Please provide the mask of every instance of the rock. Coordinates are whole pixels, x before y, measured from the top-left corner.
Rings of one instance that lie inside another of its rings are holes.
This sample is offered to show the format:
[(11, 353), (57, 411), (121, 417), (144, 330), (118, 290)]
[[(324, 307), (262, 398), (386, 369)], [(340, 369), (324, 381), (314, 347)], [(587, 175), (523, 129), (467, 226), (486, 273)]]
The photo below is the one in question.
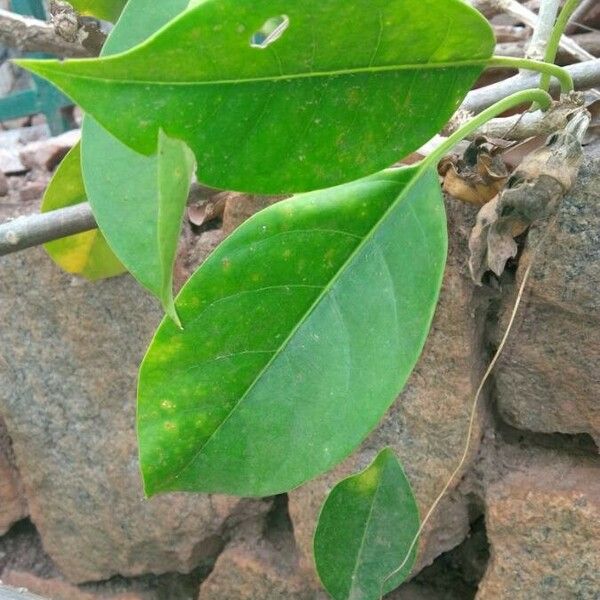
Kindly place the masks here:
[(77, 586), (68, 583), (44, 550), (39, 535), (30, 521), (22, 521), (5, 536), (0, 539), (0, 580), (16, 588), (24, 588), (49, 600), (196, 600), (199, 583), (209, 570), (210, 564), (205, 565), (188, 575), (174, 573), (157, 576), (151, 575), (133, 579), (115, 578), (108, 581)]
[(195, 577), (180, 575), (164, 575), (160, 577), (148, 577), (141, 580), (123, 580), (83, 586), (78, 586), (71, 584), (60, 578), (44, 578), (28, 573), (16, 571), (8, 571), (3, 574), (3, 582), (17, 588), (23, 588), (50, 600), (167, 600), (195, 600), (197, 594), (198, 584)]
[(228, 192), (223, 217), (223, 231), (226, 236), (230, 234), (249, 218), (261, 210), (281, 200), (283, 197), (269, 196), (247, 195)]
[(0, 412), (5, 418), (28, 499), (31, 517), (40, 532), (46, 550), (64, 574), (73, 583), (102, 580), (117, 574), (132, 576), (148, 573), (189, 572), (206, 559), (216, 557), (222, 546), (224, 533), (233, 523), (264, 512), (271, 503), (191, 494), (169, 494), (145, 500), (140, 480), (135, 431), (135, 401), (137, 365), (162, 315), (156, 302), (127, 276), (92, 284), (59, 272), (40, 248), (2, 258), (0, 265), (0, 380)]
[(491, 545), (491, 560), (484, 578), (480, 585), (476, 600), (527, 600), (566, 599), (597, 600), (600, 589), (600, 459), (537, 449), (521, 450), (501, 456), (498, 461), (503, 464), (505, 473), (499, 480), (489, 486), (486, 493), (486, 522), (488, 539)]
[(23, 147), (28, 143), (48, 138), (49, 132), (47, 124), (35, 126), (21, 127), (0, 131), (0, 170), (5, 174), (10, 175), (21, 174), (29, 169), (21, 162), (19, 154)]
[(10, 440), (9, 440), (3, 420), (0, 417), (0, 535), (6, 533), (14, 523), (26, 517), (28, 514), (27, 504), (23, 492), (20, 476), (16, 468)]
[(18, 152), (0, 147), (0, 170), (6, 175), (10, 175), (21, 174), (27, 171), (27, 169), (22, 163), (18, 155)]
[[(334, 471), (290, 493), (290, 509), (296, 537), (303, 554), (303, 568), (314, 575), (312, 559), (312, 540), (319, 510), (329, 490), (342, 478), (365, 467), (382, 447), (392, 447), (403, 463), (420, 505), (421, 514), (425, 514), (457, 466), (465, 445), (471, 407), (481, 368), (478, 341), (481, 336), (487, 304), (478, 296), (473, 298), (473, 286), (467, 271), (468, 251), (467, 241), (476, 210), (450, 199), (447, 206), (450, 222), (450, 253), (440, 303), (424, 352), (404, 391), (379, 426), (358, 452)], [(469, 528), (468, 500), (458, 494), (449, 494), (443, 501), (423, 536), (417, 570), (430, 563), (440, 554), (458, 545), (467, 535)], [(474, 442), (471, 455), (476, 455), (478, 446)]]
[(80, 130), (75, 129), (55, 137), (40, 141), (29, 143), (20, 151), (19, 157), (24, 166), (30, 169), (39, 169), (48, 171), (52, 171), (60, 162), (72, 147), (78, 143), (81, 134)]
[(385, 597), (385, 600), (449, 600), (447, 596), (445, 596), (434, 590), (417, 585), (419, 584), (408, 583), (400, 589), (393, 592)]
[(323, 592), (310, 585), (299, 571), (299, 557), (291, 531), (265, 536), (261, 522), (254, 522), (239, 530), (236, 536), (219, 557), (211, 574), (201, 586), (198, 600), (325, 600), (329, 597)]
[(31, 181), (26, 184), (20, 189), (19, 193), (19, 197), (22, 202), (28, 202), (41, 199), (45, 192), (47, 185), (47, 181)]
[[(578, 182), (571, 193), (562, 202), (555, 225), (551, 223), (548, 234), (534, 259), (526, 308), (522, 312), (504, 353), (496, 375), (496, 393), (501, 416), (513, 426), (537, 432), (588, 433), (600, 444), (600, 379), (596, 376), (600, 357), (600, 198), (600, 157), (588, 159), (582, 168)], [(531, 232), (528, 247), (535, 249), (543, 238), (545, 229)], [(504, 329), (514, 298), (514, 294), (505, 303), (505, 313), (500, 329)], [(521, 274), (529, 262), (531, 255), (528, 251), (521, 260)]]

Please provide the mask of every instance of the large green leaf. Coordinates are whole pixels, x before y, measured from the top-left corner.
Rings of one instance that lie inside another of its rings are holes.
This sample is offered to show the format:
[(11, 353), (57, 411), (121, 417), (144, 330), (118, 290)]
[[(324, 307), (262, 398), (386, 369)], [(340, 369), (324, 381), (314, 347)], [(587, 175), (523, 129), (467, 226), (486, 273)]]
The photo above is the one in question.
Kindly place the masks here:
[[(366, 470), (341, 482), (333, 489), (322, 508), (314, 540), (314, 555), (318, 573), (323, 584), (334, 600), (379, 600), (383, 594), (394, 589), (404, 581), (413, 568), (416, 556), (416, 546), (413, 542), (419, 530), (420, 522), (418, 507), (409, 482), (392, 450), (385, 448)], [(393, 572), (403, 565), (397, 574)]]
[(21, 65), (54, 82), (119, 139), (144, 155), (155, 152), (159, 129), (186, 142), (196, 155), (200, 179), (210, 186), (260, 193), (288, 193), (327, 187), (378, 171), (412, 151), (438, 132), (455, 110), (492, 55), (494, 40), (491, 28), (481, 15), (459, 0), (303, 0), (209, 0), (185, 12), (143, 44), (119, 56), (101, 59), (61, 61), (20, 61)]
[(402, 388), (422, 349), (437, 301), (446, 255), (445, 216), (436, 172), (413, 168), (384, 173), (340, 187), (299, 196), (269, 207), (245, 223), (212, 254), (181, 291), (175, 303), (185, 329), (181, 331), (166, 319), (160, 326), (141, 367), (138, 397), (138, 432), (142, 470), (147, 494), (173, 490), (221, 492), (247, 496), (262, 496), (286, 491), (325, 471), (346, 457), (377, 423)]
[[(67, 272), (80, 275), (91, 280), (96, 280), (115, 276), (124, 273), (125, 269), (110, 249), (101, 233), (97, 229), (64, 238), (45, 244), (44, 247), (53, 260), (63, 269)], [(86, 194), (81, 174), (80, 159), (80, 147), (78, 143), (66, 156), (57, 169), (45, 193), (42, 203), (41, 212), (46, 212), (81, 203), (86, 201)]]
[(124, 7), (128, 0), (69, 0), (70, 3), (80, 14), (93, 16), (107, 21), (116, 22)]
[[(159, 150), (155, 155), (148, 157), (135, 152), (112, 136), (88, 116), (84, 123), (82, 138), (83, 154), (82, 163), (86, 189), (97, 221), (112, 248), (140, 283), (160, 299), (166, 312), (177, 322), (172, 293), (172, 269), (193, 167), (191, 154), (183, 143), (169, 138), (162, 133), (159, 137)], [(178, 0), (156, 5), (155, 0), (131, 0), (103, 49), (103, 53), (110, 54), (134, 45), (186, 8), (187, 0)]]

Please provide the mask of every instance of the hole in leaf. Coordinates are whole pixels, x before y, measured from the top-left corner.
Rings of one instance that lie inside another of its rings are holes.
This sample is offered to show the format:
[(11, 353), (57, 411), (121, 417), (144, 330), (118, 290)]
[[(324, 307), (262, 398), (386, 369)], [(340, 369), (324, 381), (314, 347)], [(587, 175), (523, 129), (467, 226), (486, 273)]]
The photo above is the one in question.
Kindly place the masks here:
[(251, 47), (260, 49), (264, 49), (279, 39), (287, 29), (290, 23), (290, 18), (286, 15), (280, 15), (282, 16), (273, 17), (267, 20), (260, 30), (254, 33), (250, 42)]

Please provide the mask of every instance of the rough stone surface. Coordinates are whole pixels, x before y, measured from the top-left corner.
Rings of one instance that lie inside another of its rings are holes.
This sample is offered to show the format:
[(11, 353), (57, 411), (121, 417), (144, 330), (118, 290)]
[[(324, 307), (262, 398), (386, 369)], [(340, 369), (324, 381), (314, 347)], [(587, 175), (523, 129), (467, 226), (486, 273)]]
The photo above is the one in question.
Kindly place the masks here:
[(299, 568), (299, 557), (291, 527), (285, 523), (273, 524), (266, 531), (262, 522), (255, 521), (238, 530), (235, 537), (219, 557), (211, 574), (201, 586), (198, 600), (325, 600), (329, 597), (303, 577)]
[(487, 533), (491, 546), (491, 560), (486, 574), (480, 585), (476, 600), (529, 600), (564, 599), (597, 600), (600, 593), (600, 462), (599, 458), (535, 448), (518, 448), (503, 447), (496, 459), (502, 473), (499, 479), (488, 486), (485, 499)]
[(48, 600), (196, 600), (199, 583), (206, 575), (210, 565), (204, 566), (187, 575), (174, 573), (157, 576), (152, 575), (131, 579), (116, 577), (108, 581), (78, 586), (68, 583), (44, 550), (38, 533), (30, 522), (22, 521), (11, 529), (9, 533), (0, 539), (0, 578), (3, 583), (18, 588), (24, 588)]
[(80, 130), (75, 129), (45, 140), (32, 142), (26, 145), (20, 152), (19, 156), (22, 163), (26, 168), (52, 171), (72, 147), (79, 141), (81, 134)]
[(156, 303), (127, 276), (92, 284), (61, 273), (40, 248), (2, 258), (0, 262), (0, 375), (0, 412), (5, 418), (28, 499), (31, 515), (43, 538), (45, 548), (61, 570), (73, 582), (106, 579), (116, 574), (131, 575), (191, 570), (207, 557), (215, 556), (222, 547), (222, 533), (232, 520), (261, 512), (269, 504), (201, 495), (174, 494), (145, 500), (140, 481), (135, 433), (135, 396), (137, 367), (161, 315)]
[(29, 143), (43, 139), (48, 138), (50, 134), (47, 125), (43, 124), (29, 127), (21, 127), (0, 131), (0, 171), (7, 175), (23, 173), (29, 169), (22, 163), (19, 155), (24, 146)]
[[(600, 152), (598, 158), (588, 157), (575, 188), (563, 201), (555, 223), (550, 223), (548, 235), (534, 259), (529, 289), (529, 297), (496, 374), (496, 392), (500, 413), (505, 420), (516, 427), (537, 432), (589, 433), (600, 445), (600, 379), (598, 375), (600, 354)], [(529, 248), (537, 247), (544, 234), (543, 229), (530, 233)], [(500, 322), (504, 329), (513, 297), (505, 303), (505, 316)], [(531, 258), (531, 252), (527, 252), (521, 260), (521, 272)]]
[(21, 483), (20, 476), (14, 462), (14, 458), (11, 443), (7, 434), (5, 424), (0, 417), (0, 535), (5, 534), (14, 523), (28, 516), (28, 510)]
[(3, 582), (16, 588), (23, 588), (50, 600), (195, 600), (198, 584), (192, 577), (178, 576), (151, 577), (139, 582), (135, 581), (112, 582), (90, 586), (77, 586), (58, 578), (46, 579), (28, 573), (17, 571), (8, 571), (3, 574)]
[(20, 200), (26, 202), (31, 201), (38, 200), (42, 198), (45, 191), (47, 185), (45, 181), (32, 181), (22, 187), (19, 193)]
[[(421, 513), (425, 514), (457, 465), (464, 448), (468, 420), (479, 373), (478, 344), (485, 315), (486, 301), (473, 297), (473, 286), (467, 274), (467, 241), (475, 210), (450, 199), (447, 205), (451, 238), (449, 260), (438, 310), (423, 354), (404, 391), (380, 425), (357, 453), (334, 471), (290, 493), (290, 510), (298, 543), (303, 553), (303, 569), (314, 573), (311, 548), (315, 525), (320, 508), (330, 488), (342, 478), (366, 466), (380, 449), (387, 446), (393, 447), (404, 465), (419, 502)], [(420, 568), (432, 562), (435, 557), (459, 544), (467, 534), (469, 528), (468, 501), (456, 493), (445, 498), (424, 535), (419, 562)], [(471, 450), (477, 453), (477, 442)]]

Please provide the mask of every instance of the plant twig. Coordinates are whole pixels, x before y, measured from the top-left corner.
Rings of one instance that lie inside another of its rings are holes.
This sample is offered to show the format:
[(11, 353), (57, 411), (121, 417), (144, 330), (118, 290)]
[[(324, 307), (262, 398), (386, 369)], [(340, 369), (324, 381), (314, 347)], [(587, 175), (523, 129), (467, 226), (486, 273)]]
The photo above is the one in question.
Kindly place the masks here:
[(562, 92), (569, 92), (574, 90), (574, 83), (572, 77), (568, 71), (549, 62), (536, 61), (528, 59), (523, 59), (508, 57), (494, 56), (488, 61), (488, 66), (492, 68), (497, 67), (515, 67), (531, 71), (537, 71), (550, 79), (552, 77), (556, 78), (560, 83)]
[[(93, 215), (89, 203), (85, 202), (70, 207), (59, 209), (45, 213), (18, 217), (13, 220), (0, 225), (0, 256), (12, 253), (65, 237), (97, 228), (97, 224)], [(188, 204), (193, 209), (202, 206), (208, 213), (208, 208), (215, 210), (215, 203), (219, 203), (222, 198), (222, 192), (195, 182), (191, 186), (188, 198)]]
[(529, 46), (525, 54), (526, 58), (537, 60), (543, 60), (546, 54), (546, 49), (550, 40), (554, 26), (560, 7), (560, 0), (542, 0), (538, 17)]
[(15, 252), (51, 241), (96, 228), (97, 224), (88, 203), (83, 203), (46, 213), (20, 217), (0, 225), (0, 256)]
[[(515, 0), (496, 0), (507, 13), (523, 22), (531, 27), (535, 28), (539, 19), (536, 14)], [(563, 34), (559, 39), (560, 46), (577, 58), (582, 61), (593, 60), (595, 57), (581, 47), (572, 40)]]
[[(565, 30), (573, 13), (579, 4), (581, 0), (566, 0), (555, 25), (546, 49), (546, 53), (544, 58), (545, 62), (554, 63), (559, 46)], [(542, 77), (540, 87), (545, 90), (548, 90), (550, 85), (550, 79), (545, 73)]]
[(68, 42), (56, 32), (53, 25), (34, 18), (17, 14), (0, 8), (0, 43), (5, 46), (26, 52), (45, 52), (62, 57), (90, 57), (90, 52), (80, 42)]
[[(522, 74), (492, 85), (474, 90), (468, 94), (461, 108), (476, 114), (507, 96), (513, 93), (538, 86), (538, 76), (534, 74)], [(587, 90), (600, 85), (600, 58), (595, 60), (568, 66), (564, 69), (569, 72), (573, 78), (576, 90)], [(557, 89), (550, 87), (553, 91)]]
[[(468, 140), (480, 136), (491, 138), (496, 138), (513, 141), (520, 141), (537, 136), (546, 136), (567, 126), (570, 117), (583, 106), (584, 102), (580, 94), (574, 94), (573, 96), (567, 97), (556, 103), (547, 111), (534, 111), (503, 118), (492, 119), (480, 127), (472, 136), (468, 136)], [(447, 132), (452, 133), (453, 129)]]

